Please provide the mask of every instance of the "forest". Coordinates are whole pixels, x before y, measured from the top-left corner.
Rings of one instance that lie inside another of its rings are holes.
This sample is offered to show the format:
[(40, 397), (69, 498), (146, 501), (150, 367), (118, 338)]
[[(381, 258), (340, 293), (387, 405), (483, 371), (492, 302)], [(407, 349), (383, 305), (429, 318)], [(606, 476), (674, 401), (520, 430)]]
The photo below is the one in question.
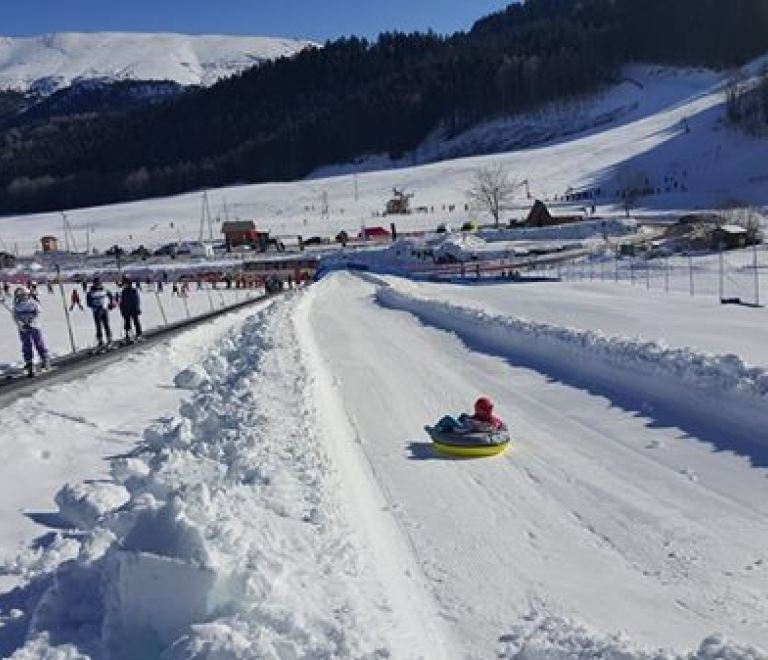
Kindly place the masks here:
[[(768, 51), (768, 0), (586, 0), (531, 0), (478, 20), (469, 31), (446, 36), (432, 33), (386, 33), (371, 41), (351, 36), (252, 69), (209, 88), (169, 95), (167, 102), (122, 111), (69, 113), (0, 132), (0, 213), (14, 213), (71, 208), (164, 195), (227, 184), (298, 179), (322, 165), (348, 162), (370, 153), (402, 157), (438, 128), (450, 137), (484, 121), (529, 110), (548, 102), (589, 95), (620, 79), (622, 65), (633, 62), (732, 69)], [(758, 96), (764, 120), (768, 115), (768, 83)]]

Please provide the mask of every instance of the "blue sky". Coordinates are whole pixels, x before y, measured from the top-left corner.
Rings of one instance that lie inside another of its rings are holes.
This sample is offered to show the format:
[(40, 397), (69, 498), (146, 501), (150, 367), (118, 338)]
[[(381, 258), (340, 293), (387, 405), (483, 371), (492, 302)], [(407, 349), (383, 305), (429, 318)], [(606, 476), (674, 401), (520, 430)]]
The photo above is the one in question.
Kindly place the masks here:
[(28, 36), (51, 32), (76, 31), (84, 32), (117, 31), (175, 32), (197, 34), (233, 34), (305, 38), (320, 41), (353, 34), (374, 38), (379, 32), (397, 29), (402, 31), (425, 30), (430, 28), (439, 33), (448, 33), (469, 29), (476, 19), (505, 7), (513, 0), (0, 0), (0, 36)]

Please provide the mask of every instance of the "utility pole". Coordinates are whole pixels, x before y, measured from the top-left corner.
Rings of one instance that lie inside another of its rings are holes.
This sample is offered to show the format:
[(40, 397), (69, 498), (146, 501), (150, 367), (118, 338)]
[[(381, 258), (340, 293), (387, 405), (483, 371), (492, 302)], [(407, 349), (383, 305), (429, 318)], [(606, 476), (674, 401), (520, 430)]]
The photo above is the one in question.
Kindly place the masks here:
[(206, 222), (209, 230), (209, 239), (213, 240), (213, 229), (210, 208), (207, 195), (207, 191), (204, 191), (202, 204), (199, 235), (199, 240), (202, 242), (204, 235), (204, 229)]
[(65, 250), (70, 253), (70, 239), (71, 241), (71, 249), (77, 252), (77, 246), (75, 237), (71, 226), (65, 213), (62, 212), (64, 236), (65, 244)]

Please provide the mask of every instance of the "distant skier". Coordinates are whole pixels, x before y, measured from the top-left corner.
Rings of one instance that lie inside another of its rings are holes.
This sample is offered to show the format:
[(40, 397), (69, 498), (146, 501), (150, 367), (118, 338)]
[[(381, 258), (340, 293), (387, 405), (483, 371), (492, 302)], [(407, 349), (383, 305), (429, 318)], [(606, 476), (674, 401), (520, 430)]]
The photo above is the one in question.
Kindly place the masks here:
[(73, 288), (71, 295), (71, 303), (68, 311), (72, 311), (76, 305), (82, 312), (84, 310), (79, 293), (77, 288)]
[(22, 345), (22, 353), (25, 364), (25, 368), (29, 376), (34, 376), (34, 350), (36, 350), (40, 359), (42, 369), (50, 368), (49, 353), (44, 341), (43, 336), (38, 324), (40, 309), (39, 302), (32, 297), (27, 289), (20, 287), (14, 293), (13, 318), (17, 324)]
[(498, 417), (493, 414), (494, 405), (490, 398), (486, 397), (479, 397), (474, 405), (474, 414), (463, 413), (457, 418), (448, 415), (443, 417), (435, 426), (436, 430), (445, 432), (468, 433), (489, 433), (506, 428), (504, 422)]
[(109, 321), (109, 310), (114, 307), (113, 298), (112, 294), (106, 290), (101, 282), (100, 278), (95, 277), (92, 285), (88, 292), (86, 300), (87, 305), (92, 311), (96, 330), (97, 348), (102, 348), (108, 345), (112, 342), (112, 334)]
[(123, 279), (123, 285), (122, 294), (120, 298), (120, 311), (124, 321), (124, 327), (127, 343), (131, 343), (133, 339), (131, 335), (131, 330), (135, 330), (135, 340), (138, 341), (142, 338), (142, 329), (139, 318), (141, 314), (140, 297), (138, 289), (134, 287), (131, 279), (127, 277)]

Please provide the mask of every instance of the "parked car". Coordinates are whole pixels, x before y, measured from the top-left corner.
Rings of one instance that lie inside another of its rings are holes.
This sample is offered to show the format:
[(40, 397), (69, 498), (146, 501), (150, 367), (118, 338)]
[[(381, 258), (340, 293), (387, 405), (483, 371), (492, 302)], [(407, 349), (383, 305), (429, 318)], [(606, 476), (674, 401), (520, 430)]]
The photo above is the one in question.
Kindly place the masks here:
[(313, 236), (303, 240), (304, 246), (319, 245), (327, 245), (331, 243), (331, 239), (327, 237)]
[(144, 259), (152, 255), (151, 251), (141, 244), (139, 247), (130, 252), (130, 256), (137, 256)]
[(154, 256), (170, 256), (175, 257), (177, 253), (177, 243), (170, 243), (162, 246), (154, 251)]

